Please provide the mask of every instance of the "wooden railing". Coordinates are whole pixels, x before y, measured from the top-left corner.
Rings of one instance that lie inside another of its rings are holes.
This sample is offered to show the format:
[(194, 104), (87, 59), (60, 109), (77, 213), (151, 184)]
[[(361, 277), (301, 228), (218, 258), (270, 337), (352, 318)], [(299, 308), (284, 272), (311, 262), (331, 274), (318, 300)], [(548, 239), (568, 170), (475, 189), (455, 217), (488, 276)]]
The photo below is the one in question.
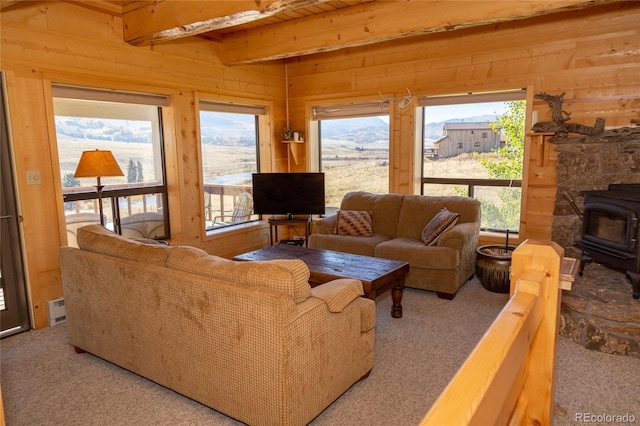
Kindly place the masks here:
[(511, 268), (511, 298), (494, 322), (422, 421), (420, 425), (511, 425), (530, 424), (549, 425), (553, 423), (555, 369), (561, 289), (570, 287), (571, 278), (576, 264), (565, 259), (563, 249), (553, 242), (543, 242), (526, 240), (513, 252)]

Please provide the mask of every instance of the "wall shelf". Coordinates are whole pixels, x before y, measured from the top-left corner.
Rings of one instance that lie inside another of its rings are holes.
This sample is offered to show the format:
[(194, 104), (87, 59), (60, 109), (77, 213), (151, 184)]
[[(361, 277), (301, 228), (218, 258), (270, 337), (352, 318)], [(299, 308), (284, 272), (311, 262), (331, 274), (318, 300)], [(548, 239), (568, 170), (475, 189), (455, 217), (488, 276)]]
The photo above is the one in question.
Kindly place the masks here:
[(304, 141), (303, 141), (284, 140), (280, 142), (288, 145), (288, 150), (290, 153), (292, 157), (295, 164), (295, 165), (299, 165), (300, 164), (301, 156), (301, 148), (304, 143)]

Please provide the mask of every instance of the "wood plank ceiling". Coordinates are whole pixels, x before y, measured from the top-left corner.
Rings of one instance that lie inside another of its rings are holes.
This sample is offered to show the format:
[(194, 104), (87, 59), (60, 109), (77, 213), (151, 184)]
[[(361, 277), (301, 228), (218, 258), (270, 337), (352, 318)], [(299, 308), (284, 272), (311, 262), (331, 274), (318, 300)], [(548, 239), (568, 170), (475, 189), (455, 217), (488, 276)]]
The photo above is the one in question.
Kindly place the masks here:
[[(623, 1), (619, 0), (498, 0), (492, 1), (478, 0), (470, 1), (448, 0), (218, 0), (190, 1), (168, 0), (145, 1), (129, 0), (66, 0), (72, 3), (121, 16), (124, 24), (124, 40), (133, 45), (141, 46), (169, 42), (178, 38), (198, 36), (223, 45), (221, 61), (226, 64), (240, 64), (281, 59), (357, 46), (406, 37), (516, 20)], [(26, 0), (12, 1), (2, 0), (2, 7)]]

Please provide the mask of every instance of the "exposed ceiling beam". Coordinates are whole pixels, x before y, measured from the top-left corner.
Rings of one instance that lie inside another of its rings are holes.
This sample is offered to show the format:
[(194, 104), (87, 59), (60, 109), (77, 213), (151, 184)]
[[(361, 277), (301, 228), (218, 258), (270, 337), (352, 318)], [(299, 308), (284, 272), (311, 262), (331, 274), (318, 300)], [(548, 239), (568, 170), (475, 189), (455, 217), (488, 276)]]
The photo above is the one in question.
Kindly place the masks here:
[(27, 4), (26, 0), (0, 0), (0, 10), (2, 10), (11, 6), (18, 5)]
[(416, 35), (448, 31), (470, 27), (533, 17), (568, 10), (582, 9), (601, 4), (618, 2), (622, 0), (581, 0), (473, 1), (461, 2), (442, 0), (427, 1), (423, 0), (377, 1), (289, 21), (241, 31), (223, 36), (222, 62), (229, 65), (279, 59), (336, 50), (348, 47), (358, 46)]
[(95, 10), (106, 13), (116, 16), (120, 16), (123, 11), (122, 5), (108, 1), (102, 0), (93, 0), (89, 1), (83, 0), (65, 0), (71, 3), (73, 3), (84, 7), (90, 9)]
[(123, 13), (124, 35), (125, 41), (133, 45), (146, 45), (204, 33), (234, 26), (258, 20), (304, 7), (325, 2), (330, 0), (243, 0), (221, 1), (173, 1), (162, 0), (149, 4), (145, 2), (140, 2), (143, 6)]

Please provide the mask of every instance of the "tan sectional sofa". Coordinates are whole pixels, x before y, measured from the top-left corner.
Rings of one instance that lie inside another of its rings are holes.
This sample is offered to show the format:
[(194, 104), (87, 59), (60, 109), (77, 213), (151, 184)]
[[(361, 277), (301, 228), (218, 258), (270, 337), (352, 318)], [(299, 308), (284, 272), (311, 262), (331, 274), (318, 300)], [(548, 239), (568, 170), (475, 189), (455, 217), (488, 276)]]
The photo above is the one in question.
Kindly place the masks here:
[[(466, 197), (449, 197), (391, 194), (375, 194), (364, 192), (349, 192), (342, 200), (340, 210), (370, 211), (373, 236), (335, 235), (336, 215), (318, 220), (315, 224), (317, 232), (310, 236), (309, 247), (384, 258), (409, 262), (410, 270), (404, 286), (438, 292), (438, 297), (450, 299), (454, 297), (458, 289), (474, 274), (476, 251), (478, 245), (481, 216), (481, 209), (479, 201)], [(443, 207), (460, 215), (455, 226), (440, 236), (434, 245), (428, 246), (420, 239), (423, 229)]]
[(78, 229), (78, 247), (61, 247), (60, 254), (69, 344), (94, 354), (247, 424), (256, 425), (303, 425), (308, 423), (358, 380), (366, 376), (373, 366), (374, 354), (375, 302), (364, 298), (360, 281), (348, 279), (336, 280), (311, 289), (308, 284), (309, 270), (301, 260), (282, 260), (263, 262), (236, 262), (212, 256), (196, 248), (145, 244), (115, 235), (98, 224)]

